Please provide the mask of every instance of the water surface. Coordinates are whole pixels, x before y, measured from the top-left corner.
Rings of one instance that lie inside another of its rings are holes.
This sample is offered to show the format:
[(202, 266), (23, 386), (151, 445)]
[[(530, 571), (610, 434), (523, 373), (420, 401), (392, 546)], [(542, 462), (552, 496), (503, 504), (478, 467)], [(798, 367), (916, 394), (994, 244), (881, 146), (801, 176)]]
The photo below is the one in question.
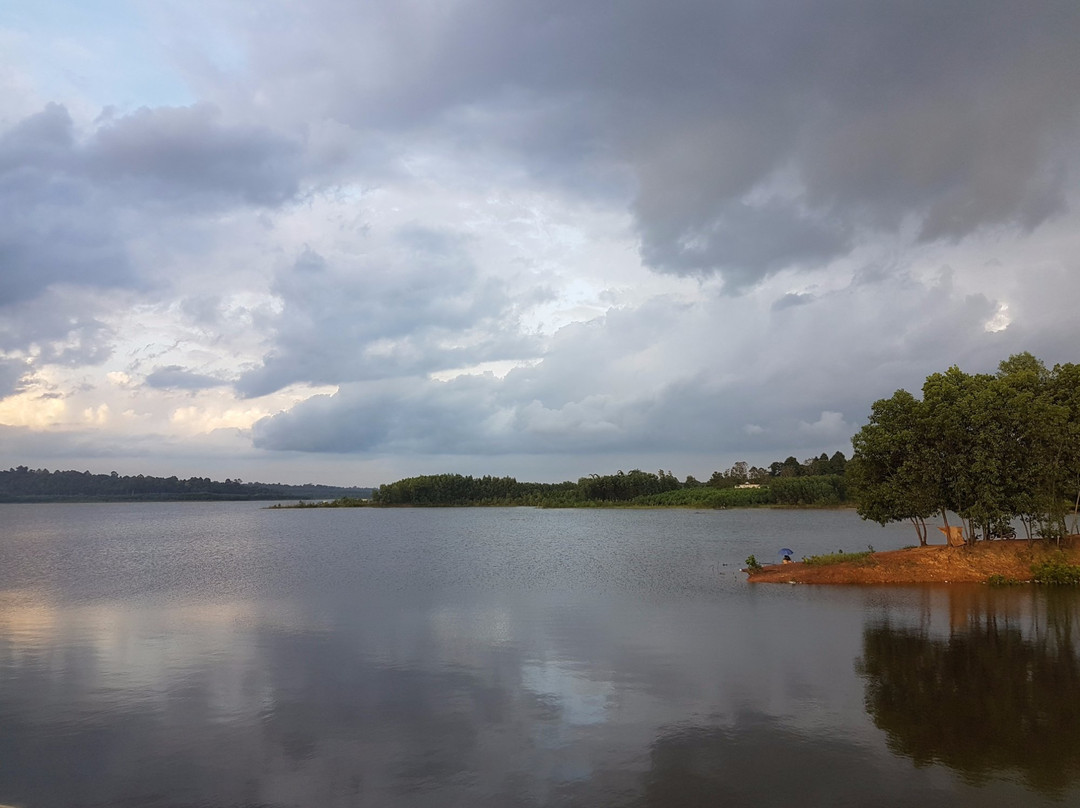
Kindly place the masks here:
[(30, 806), (345, 806), (1031, 805), (1080, 803), (1080, 685), (1076, 597), (1023, 588), (750, 586), (737, 571), (749, 553), (769, 562), (781, 546), (804, 553), (900, 547), (915, 540), (910, 528), (869, 526), (851, 512), (468, 509), (269, 511), (253, 503), (0, 506), (0, 803)]

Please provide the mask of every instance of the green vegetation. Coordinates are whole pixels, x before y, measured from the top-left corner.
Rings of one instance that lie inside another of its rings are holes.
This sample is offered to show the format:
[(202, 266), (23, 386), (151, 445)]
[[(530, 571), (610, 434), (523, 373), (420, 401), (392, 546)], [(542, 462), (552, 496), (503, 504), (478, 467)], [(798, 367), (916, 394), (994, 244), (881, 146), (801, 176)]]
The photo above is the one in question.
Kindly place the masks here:
[(847, 501), (847, 487), (843, 477), (835, 474), (814, 476), (779, 477), (769, 484), (775, 504), (794, 506), (837, 506)]
[(552, 484), (519, 482), (513, 477), (480, 477), (446, 474), (411, 477), (380, 486), (372, 496), (374, 504), (394, 506), (504, 506), (527, 505), (544, 507), (680, 507), (704, 509), (759, 506), (834, 507), (848, 503), (848, 488), (845, 479), (847, 460), (841, 451), (830, 456), (824, 453), (801, 462), (792, 457), (772, 463), (767, 470), (739, 461), (726, 471), (717, 471), (704, 483), (689, 475), (682, 482), (669, 471), (647, 472), (638, 469), (606, 475), (593, 474), (578, 480)]
[(493, 506), (558, 504), (571, 505), (583, 498), (573, 483), (546, 484), (538, 483), (521, 483), (512, 477), (496, 477), (486, 476), (478, 478), (456, 474), (440, 474), (407, 478), (379, 486), (373, 493), (373, 501), (378, 505), (437, 506)]
[(960, 514), (969, 544), (980, 537), (1010, 537), (1013, 518), (1021, 521), (1028, 537), (1060, 538), (1067, 533), (1066, 516), (1080, 500), (1080, 365), (1057, 365), (1051, 370), (1028, 352), (1001, 362), (997, 374), (967, 374), (956, 367), (927, 377), (921, 401), (903, 389), (873, 404), (869, 422), (853, 437), (854, 455), (847, 471), (861, 517), (881, 523), (908, 520), (914, 525), (921, 545), (927, 544), (927, 519), (939, 513), (948, 528), (948, 512)]
[(1032, 572), (1033, 580), (1037, 583), (1051, 585), (1062, 585), (1075, 586), (1080, 585), (1080, 565), (1070, 564), (1059, 558), (1051, 559), (1032, 564)]
[(746, 489), (701, 487), (701, 488), (681, 489), (643, 497), (635, 504), (657, 507), (718, 508), (747, 507), (775, 504), (771, 489), (766, 487)]
[(270, 506), (270, 509), (278, 509), (341, 508), (370, 507), (374, 505), (370, 498), (348, 497), (343, 497), (331, 500), (306, 501), (300, 500), (294, 505), (285, 505), (280, 503)]
[[(452, 474), (411, 477), (380, 486), (373, 494), (373, 504), (389, 506), (504, 506), (528, 505), (544, 507), (660, 507), (715, 508), (766, 506), (837, 506), (846, 502), (846, 486), (841, 474), (815, 475), (785, 473), (790, 467), (774, 464), (784, 476), (771, 477), (771, 472), (758, 469), (760, 482), (748, 483), (748, 469), (714, 474), (708, 483), (702, 484), (690, 477), (682, 484), (672, 473), (661, 470), (655, 474), (636, 469), (609, 475), (591, 475), (572, 482), (552, 484), (518, 482), (514, 477), (475, 477)], [(795, 463), (799, 469), (809, 467)]]
[(753, 572), (760, 571), (763, 567), (752, 553), (745, 561), (748, 571)]
[(811, 566), (822, 566), (847, 562), (865, 562), (873, 555), (874, 551), (872, 550), (850, 553), (846, 553), (842, 550), (833, 553), (809, 556), (803, 559), (804, 563)]
[(1013, 586), (1021, 584), (1022, 582), (1016, 579), (1000, 574), (993, 574), (987, 579), (987, 583), (991, 586), (998, 587)]
[(0, 502), (127, 501), (180, 501), (322, 499), (336, 497), (362, 497), (370, 495), (371, 489), (313, 485), (290, 485), (263, 483), (246, 483), (238, 479), (227, 479), (223, 482), (197, 477), (183, 480), (176, 477), (162, 478), (142, 475), (92, 474), (88, 471), (52, 471), (19, 466), (0, 473)]

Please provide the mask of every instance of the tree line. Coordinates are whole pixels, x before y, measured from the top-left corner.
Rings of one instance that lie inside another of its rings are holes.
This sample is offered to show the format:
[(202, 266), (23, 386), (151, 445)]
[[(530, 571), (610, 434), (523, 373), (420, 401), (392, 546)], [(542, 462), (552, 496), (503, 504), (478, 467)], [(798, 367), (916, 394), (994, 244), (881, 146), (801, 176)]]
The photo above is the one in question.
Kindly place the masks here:
[(513, 477), (478, 477), (456, 474), (421, 475), (381, 485), (373, 493), (371, 504), (390, 506), (413, 506), (528, 505), (546, 507), (588, 507), (608, 505), (673, 506), (713, 508), (776, 504), (781, 505), (840, 505), (848, 501), (844, 472), (848, 461), (841, 451), (830, 457), (825, 454), (800, 462), (793, 457), (773, 463), (767, 468), (752, 467), (742, 460), (725, 471), (715, 471), (706, 483), (688, 475), (682, 482), (671, 472), (662, 469), (655, 473), (634, 469), (605, 475), (593, 474), (573, 482), (549, 483), (520, 482)]
[(968, 374), (955, 366), (926, 378), (920, 399), (902, 389), (872, 405), (869, 421), (852, 439), (854, 451), (848, 472), (861, 517), (880, 523), (908, 520), (914, 525), (921, 544), (927, 544), (927, 520), (939, 515), (948, 530), (950, 513), (959, 515), (967, 542), (1011, 535), (1013, 521), (1019, 521), (1027, 538), (1061, 538), (1069, 532), (1066, 518), (1080, 506), (1080, 364), (1057, 364), (1051, 369), (1030, 353), (1021, 353), (1001, 362), (996, 374)]
[(223, 482), (201, 477), (180, 479), (175, 476), (165, 478), (141, 475), (125, 476), (114, 471), (109, 474), (92, 474), (88, 471), (50, 471), (46, 469), (32, 469), (21, 465), (0, 471), (0, 502), (93, 501), (261, 500), (310, 499), (351, 496), (365, 497), (370, 495), (372, 489), (308, 484), (294, 485), (271, 483), (250, 483), (237, 479), (227, 479)]

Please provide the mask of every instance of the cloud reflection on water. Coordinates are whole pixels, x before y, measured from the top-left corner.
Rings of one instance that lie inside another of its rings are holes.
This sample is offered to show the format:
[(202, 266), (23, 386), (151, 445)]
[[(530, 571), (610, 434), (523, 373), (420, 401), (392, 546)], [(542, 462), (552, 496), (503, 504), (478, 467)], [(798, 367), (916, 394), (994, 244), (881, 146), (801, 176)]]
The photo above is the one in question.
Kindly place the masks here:
[(966, 783), (945, 760), (917, 769), (908, 754), (893, 754), (866, 712), (854, 660), (867, 654), (864, 634), (888, 619), (894, 630), (919, 629), (934, 642), (989, 626), (1021, 626), (1024, 643), (1050, 626), (1046, 615), (1013, 593), (1000, 598), (984, 588), (973, 605), (943, 591), (749, 587), (716, 562), (745, 556), (761, 534), (784, 538), (799, 527), (800, 548), (811, 546), (812, 530), (833, 543), (849, 515), (785, 513), (567, 513), (479, 510), (302, 514), (206, 507), (80, 508), (34, 511), (57, 521), (55, 530), (0, 541), (0, 545), (0, 802), (37, 808), (283, 806), (603, 805), (607, 806), (865, 804), (888, 792), (890, 805), (1030, 805), (1054, 799), (1006, 776)]

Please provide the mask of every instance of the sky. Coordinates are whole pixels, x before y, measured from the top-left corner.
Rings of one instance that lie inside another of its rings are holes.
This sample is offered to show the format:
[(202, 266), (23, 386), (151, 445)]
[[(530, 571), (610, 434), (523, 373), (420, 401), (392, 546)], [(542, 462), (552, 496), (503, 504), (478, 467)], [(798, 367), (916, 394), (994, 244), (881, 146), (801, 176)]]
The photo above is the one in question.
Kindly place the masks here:
[(1080, 361), (1080, 5), (1073, 0), (901, 0), (887, 4), (850, 0), (364, 0), (13, 0), (0, 6), (0, 466), (361, 485), (444, 471), (552, 482), (635, 467), (703, 478), (742, 459), (754, 464), (845, 451), (876, 400), (955, 364), (970, 372), (992, 372), (1010, 354), (1029, 350), (1048, 364)]

